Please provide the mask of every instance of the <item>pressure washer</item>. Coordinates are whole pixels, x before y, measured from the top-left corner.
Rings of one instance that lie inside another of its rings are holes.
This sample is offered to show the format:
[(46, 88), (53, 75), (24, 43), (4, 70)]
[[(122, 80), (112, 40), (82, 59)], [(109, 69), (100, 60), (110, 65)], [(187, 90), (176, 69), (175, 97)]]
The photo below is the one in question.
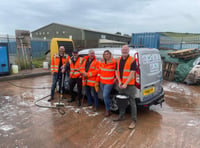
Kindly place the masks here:
[(66, 105), (60, 101), (63, 99), (63, 95), (64, 83), (64, 73), (62, 73), (61, 84), (61, 86), (59, 88), (59, 102), (53, 104), (57, 107), (63, 107)]

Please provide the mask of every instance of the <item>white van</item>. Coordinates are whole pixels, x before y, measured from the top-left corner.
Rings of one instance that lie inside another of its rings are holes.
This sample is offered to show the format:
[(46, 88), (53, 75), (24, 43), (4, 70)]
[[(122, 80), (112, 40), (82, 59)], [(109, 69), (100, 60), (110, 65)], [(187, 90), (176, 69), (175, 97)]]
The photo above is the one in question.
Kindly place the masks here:
[[(158, 49), (148, 48), (134, 48), (130, 47), (130, 51), (129, 54), (134, 57), (136, 58), (137, 67), (138, 67), (136, 71), (136, 84), (135, 84), (137, 88), (136, 95), (136, 101), (138, 106), (140, 106), (148, 108), (149, 106), (158, 104), (162, 105), (162, 102), (164, 102), (164, 93), (162, 85), (163, 78), (162, 75), (162, 63), (159, 51)], [(104, 51), (107, 50), (111, 51), (113, 58), (118, 59), (121, 55), (121, 48), (112, 48), (106, 47), (108, 48), (93, 48), (93, 49), (98, 60), (102, 59), (103, 57), (102, 56)], [(119, 109), (118, 108), (116, 104), (115, 97), (112, 97), (111, 104), (111, 110), (115, 111)], [(88, 55), (88, 51), (92, 49), (84, 49), (79, 52), (79, 55), (82, 56)], [(102, 92), (99, 93), (99, 98), (102, 99)], [(117, 92), (115, 91), (111, 91), (114, 92), (113, 96), (115, 96)]]

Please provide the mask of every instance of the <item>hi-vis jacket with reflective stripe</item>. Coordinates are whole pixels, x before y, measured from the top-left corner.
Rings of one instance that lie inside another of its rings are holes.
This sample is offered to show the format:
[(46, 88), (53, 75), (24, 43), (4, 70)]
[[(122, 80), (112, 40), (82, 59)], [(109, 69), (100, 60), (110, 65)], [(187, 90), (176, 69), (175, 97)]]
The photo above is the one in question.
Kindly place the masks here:
[[(124, 66), (122, 78), (121, 83), (124, 84), (126, 82), (129, 75), (131, 71), (130, 68), (131, 68), (131, 64), (134, 62), (135, 58), (134, 58), (130, 56), (129, 56), (127, 60), (126, 61), (125, 65)], [(117, 62), (117, 73), (120, 78), (119, 66), (121, 58), (122, 57), (120, 57)], [(135, 75), (132, 80), (127, 84), (129, 85), (135, 85)]]
[[(60, 58), (58, 54), (56, 54), (52, 57), (51, 64), (51, 72), (55, 72), (58, 73), (59, 64), (60, 62)], [(65, 65), (69, 60), (71, 58), (66, 54), (64, 54), (64, 56), (62, 58), (62, 63), (64, 67)]]
[(96, 81), (99, 82), (99, 81), (103, 84), (112, 84), (114, 83), (115, 75), (116, 60), (112, 58), (113, 59), (111, 59), (105, 63), (106, 62), (102, 59), (99, 65), (99, 69)]
[(69, 59), (70, 69), (70, 78), (77, 78), (81, 75), (80, 71), (82, 62), (83, 62), (83, 58), (82, 57), (78, 57), (78, 58), (75, 62), (74, 64), (71, 59)]
[[(82, 84), (83, 86), (87, 85), (88, 86), (92, 86), (94, 87), (96, 82), (96, 78), (98, 73), (99, 63), (96, 59), (96, 56), (95, 56), (91, 64), (90, 65), (88, 72), (86, 72), (87, 74), (87, 78), (86, 80), (83, 76), (82, 80)], [(84, 59), (84, 61), (82, 65), (81, 66), (81, 71), (82, 73), (85, 72), (85, 68), (87, 60), (89, 60), (89, 56), (85, 56)]]

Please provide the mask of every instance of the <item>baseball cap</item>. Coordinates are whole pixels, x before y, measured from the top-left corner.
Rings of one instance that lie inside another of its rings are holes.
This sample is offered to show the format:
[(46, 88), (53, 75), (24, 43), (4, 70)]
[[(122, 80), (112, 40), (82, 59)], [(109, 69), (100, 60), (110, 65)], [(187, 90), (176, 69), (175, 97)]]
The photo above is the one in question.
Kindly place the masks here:
[(78, 51), (79, 50), (75, 49), (71, 52), (76, 53), (78, 53)]

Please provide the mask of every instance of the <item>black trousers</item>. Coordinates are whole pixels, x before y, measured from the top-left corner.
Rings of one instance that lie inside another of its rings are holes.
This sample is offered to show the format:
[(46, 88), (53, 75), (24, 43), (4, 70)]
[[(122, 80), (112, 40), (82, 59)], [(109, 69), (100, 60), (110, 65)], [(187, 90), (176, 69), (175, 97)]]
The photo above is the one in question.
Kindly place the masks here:
[(70, 88), (70, 92), (72, 99), (75, 99), (76, 95), (76, 94), (73, 90), (76, 84), (77, 84), (77, 88), (78, 92), (77, 91), (78, 96), (78, 100), (81, 100), (82, 96), (82, 78), (70, 78), (69, 82)]

